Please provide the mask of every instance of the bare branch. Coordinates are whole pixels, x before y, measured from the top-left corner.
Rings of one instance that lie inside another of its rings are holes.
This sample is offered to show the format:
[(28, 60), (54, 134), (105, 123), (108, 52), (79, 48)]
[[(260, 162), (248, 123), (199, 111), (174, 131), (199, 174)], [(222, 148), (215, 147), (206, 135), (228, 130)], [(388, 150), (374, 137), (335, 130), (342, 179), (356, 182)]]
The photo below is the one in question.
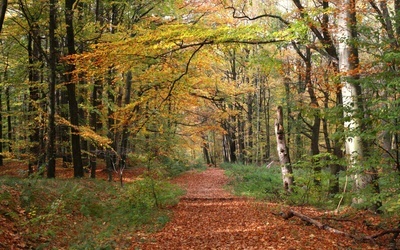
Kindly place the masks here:
[(224, 8), (227, 9), (233, 10), (232, 15), (235, 18), (240, 19), (244, 19), (252, 21), (266, 17), (277, 19), (279, 20), (283, 23), (287, 25), (291, 24), (280, 16), (266, 13), (253, 17), (248, 16), (242, 9), (242, 12), (241, 10), (239, 15), (237, 14), (238, 10), (234, 7), (233, 6), (229, 6)]

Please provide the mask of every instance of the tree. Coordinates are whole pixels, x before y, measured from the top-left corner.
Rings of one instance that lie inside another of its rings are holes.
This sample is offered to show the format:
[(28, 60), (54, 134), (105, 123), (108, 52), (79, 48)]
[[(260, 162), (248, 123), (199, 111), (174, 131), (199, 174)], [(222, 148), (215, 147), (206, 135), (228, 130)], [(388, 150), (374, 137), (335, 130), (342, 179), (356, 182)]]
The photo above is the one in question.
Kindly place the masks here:
[[(360, 166), (360, 160), (364, 155), (363, 144), (360, 136), (361, 122), (359, 116), (356, 115), (362, 111), (361, 94), (361, 86), (354, 81), (358, 76), (353, 73), (358, 66), (358, 52), (354, 44), (357, 35), (354, 30), (355, 22), (355, 0), (345, 0), (340, 4), (338, 20), (338, 35), (340, 39), (338, 48), (339, 56), (339, 68), (341, 76), (343, 103), (345, 120), (344, 126), (347, 131), (346, 142), (346, 152), (349, 158), (349, 164), (354, 169), (355, 186), (356, 190), (364, 190), (372, 181), (372, 176), (366, 173), (366, 170)], [(362, 203), (363, 199), (354, 199), (354, 202), (358, 203)]]
[(50, 70), (49, 85), (49, 92), (48, 99), (49, 97), (48, 106), (49, 111), (48, 118), (48, 130), (47, 153), (48, 160), (47, 165), (47, 178), (55, 178), (56, 156), (55, 143), (56, 135), (55, 112), (55, 101), (56, 73), (56, 63), (57, 59), (56, 44), (56, 38), (55, 34), (56, 28), (56, 13), (57, 8), (56, 4), (56, 0), (49, 0), (49, 47), (50, 48), (49, 55), (49, 66)]
[[(74, 171), (74, 177), (83, 177), (84, 175), (81, 153), (81, 148), (79, 130), (79, 113), (77, 100), (76, 95), (76, 86), (72, 79), (72, 73), (74, 69), (74, 65), (67, 65), (66, 76), (66, 84), (68, 92), (69, 113), (70, 117), (71, 127), (71, 136), (72, 156)], [(68, 51), (68, 55), (72, 55), (76, 54), (75, 46), (74, 23), (73, 25), (74, 8), (76, 1), (74, 0), (65, 0), (65, 14), (66, 34), (66, 38)]]
[(289, 154), (289, 150), (286, 144), (285, 134), (283, 124), (283, 114), (282, 107), (278, 106), (276, 115), (277, 115), (275, 122), (275, 131), (277, 143), (277, 150), (279, 158), (281, 165), (282, 178), (283, 182), (284, 190), (288, 192), (292, 192), (294, 183), (293, 173)]
[[(7, 7), (8, 1), (6, 0), (2, 0), (0, 4), (0, 34), (1, 34), (5, 16), (6, 14)], [(2, 156), (3, 148), (3, 144), (1, 141), (0, 146), (0, 154), (1, 152), (0, 161), (0, 166), (3, 166), (3, 154)], [(0, 139), (3, 139), (3, 130), (1, 126), (0, 129)], [(0, 124), (3, 124), (3, 117), (4, 116), (0, 115)], [(0, 105), (0, 111), (2, 111), (2, 107), (1, 102)], [(1, 94), (0, 93), (0, 103), (2, 100), (1, 95)], [(6, 76), (6, 71), (5, 74)]]

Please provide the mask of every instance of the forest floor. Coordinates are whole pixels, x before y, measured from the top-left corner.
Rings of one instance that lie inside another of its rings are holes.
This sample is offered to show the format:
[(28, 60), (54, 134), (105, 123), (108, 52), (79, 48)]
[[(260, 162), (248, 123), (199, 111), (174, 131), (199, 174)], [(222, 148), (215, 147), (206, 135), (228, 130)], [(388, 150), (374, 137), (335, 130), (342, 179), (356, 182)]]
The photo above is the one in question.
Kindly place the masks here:
[[(332, 212), (311, 207), (296, 207), (278, 203), (273, 203), (235, 196), (228, 189), (230, 180), (224, 174), (224, 170), (216, 168), (209, 168), (204, 171), (192, 170), (170, 180), (186, 190), (186, 194), (182, 196), (178, 205), (172, 207), (172, 215), (170, 221), (158, 232), (141, 231), (133, 232), (129, 237), (133, 241), (130, 249), (164, 249), (168, 250), (181, 249), (323, 249), (389, 249), (389, 243), (394, 234), (387, 234), (374, 240), (357, 240), (380, 233), (395, 227), (398, 220), (369, 212), (347, 209), (338, 214)], [(7, 249), (29, 249), (21, 236), (15, 223), (10, 223), (7, 218), (0, 214), (0, 250), (4, 246), (15, 246)], [(295, 216), (285, 220), (280, 214), (290, 209), (301, 213), (322, 223), (347, 233), (353, 237), (332, 233), (322, 229)], [(5, 175), (26, 178), (26, 165), (15, 162), (8, 162), (6, 166), (1, 168), (0, 176)], [(73, 175), (73, 169), (59, 167), (57, 171), (57, 178), (64, 179), (70, 179)], [(140, 175), (139, 169), (126, 170), (124, 177), (124, 182), (130, 182)], [(100, 167), (96, 175), (100, 179), (106, 180), (107, 175)], [(71, 214), (68, 218), (72, 220), (80, 220), (76, 215)], [(400, 243), (398, 238), (396, 249), (400, 249)], [(25, 218), (22, 210), (18, 217)], [(114, 181), (118, 181), (118, 177), (114, 175)], [(17, 192), (14, 197), (20, 197)], [(0, 209), (2, 204), (0, 199)]]
[[(379, 238), (375, 241), (359, 240), (346, 236), (328, 232), (302, 220), (295, 216), (285, 221), (279, 213), (288, 209), (286, 205), (263, 202), (241, 197), (236, 197), (226, 190), (228, 179), (224, 174), (224, 170), (215, 168), (209, 168), (203, 172), (190, 171), (173, 180), (187, 191), (186, 195), (182, 197), (179, 203), (173, 210), (173, 216), (171, 220), (161, 231), (152, 233), (144, 232), (138, 232), (133, 241), (132, 249), (283, 249), (388, 249), (390, 239), (388, 235)], [(380, 227), (385, 224), (380, 216), (367, 212), (347, 211), (343, 214), (333, 215), (326, 211), (322, 211), (308, 207), (289, 207), (292, 209), (347, 233), (357, 238), (376, 234), (384, 230)]]

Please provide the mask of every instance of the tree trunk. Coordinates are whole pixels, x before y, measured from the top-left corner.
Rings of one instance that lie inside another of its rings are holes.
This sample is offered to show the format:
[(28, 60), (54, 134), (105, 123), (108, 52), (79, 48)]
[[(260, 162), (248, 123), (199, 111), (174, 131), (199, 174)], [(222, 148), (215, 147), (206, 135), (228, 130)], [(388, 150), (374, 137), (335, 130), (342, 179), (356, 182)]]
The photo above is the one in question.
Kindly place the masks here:
[(277, 117), (275, 121), (275, 131), (277, 142), (277, 149), (279, 158), (281, 165), (281, 169), (283, 182), (284, 190), (288, 192), (292, 192), (292, 188), (294, 184), (294, 179), (290, 159), (288, 147), (286, 145), (285, 134), (283, 124), (283, 113), (282, 108), (280, 105), (277, 109)]
[(203, 155), (207, 165), (210, 166), (212, 164), (209, 151), (208, 141), (203, 137), (203, 146), (202, 144), (203, 151)]
[[(3, 143), (2, 141), (4, 140), (3, 136), (3, 125), (2, 127), (3, 122), (3, 118), (1, 114), (2, 112), (2, 103), (1, 92), (0, 95), (0, 137), (0, 141), (1, 139), (0, 146), (0, 166), (3, 166)], [(8, 1), (6, 0), (2, 0), (0, 4), (0, 34), (2, 31), (2, 29), (4, 21), (7, 8)], [(6, 75), (6, 71), (4, 74)], [(8, 90), (8, 87), (7, 88)], [(29, 169), (30, 171), (30, 168)]]
[(113, 173), (115, 169), (116, 160), (116, 156), (115, 154), (117, 147), (117, 139), (115, 133), (115, 129), (116, 121), (114, 118), (114, 111), (112, 106), (111, 108), (111, 104), (115, 103), (115, 98), (113, 92), (110, 88), (112, 87), (112, 81), (113, 71), (111, 68), (109, 71), (108, 85), (107, 96), (109, 104), (109, 107), (107, 111), (108, 120), (107, 121), (108, 132), (107, 133), (107, 137), (111, 139), (112, 143), (111, 144), (111, 149), (107, 149), (106, 158), (106, 165), (108, 176), (108, 181), (112, 181), (113, 177)]
[[(338, 26), (338, 36), (342, 38), (339, 41), (339, 70), (341, 74), (342, 92), (344, 115), (345, 118), (344, 127), (347, 132), (345, 143), (346, 143), (346, 152), (349, 158), (349, 166), (355, 168), (364, 154), (362, 145), (363, 145), (360, 135), (361, 123), (356, 114), (361, 112), (362, 108), (360, 97), (361, 95), (361, 88), (359, 84), (350, 81), (358, 76), (351, 73), (358, 67), (358, 53), (357, 48), (352, 45), (356, 35), (353, 28), (356, 21), (355, 16), (356, 12), (355, 7), (355, 0), (345, 0), (339, 5)], [(372, 176), (366, 173), (364, 169), (361, 169), (354, 174), (355, 186), (356, 191), (362, 190), (372, 182)], [(354, 199), (353, 203), (363, 203), (363, 199)]]
[[(13, 152), (12, 143), (13, 139), (12, 134), (12, 119), (11, 115), (8, 115), (7, 118), (7, 126), (8, 148), (8, 152), (12, 153)], [(10, 96), (10, 86), (7, 86), (5, 93), (6, 95), (6, 106), (7, 114), (9, 114), (11, 113)]]
[[(89, 122), (91, 129), (96, 132), (98, 129), (98, 119), (97, 110), (100, 103), (98, 93), (100, 92), (101, 88), (101, 81), (97, 79), (94, 83), (93, 90), (91, 97), (92, 109), (93, 109), (90, 114), (89, 121)], [(89, 150), (91, 154), (89, 157), (89, 161), (90, 175), (91, 178), (96, 178), (97, 160), (96, 149), (97, 149), (95, 144), (94, 143), (90, 143), (89, 148)]]
[[(223, 134), (222, 136), (223, 144), (222, 142), (223, 150), (223, 161), (226, 163), (230, 162), (229, 151), (229, 146), (228, 139), (226, 134)], [(206, 150), (208, 149), (204, 148), (202, 149)], [(205, 144), (204, 146), (206, 146)]]
[(271, 147), (270, 128), (270, 89), (266, 87), (265, 88), (263, 92), (264, 106), (264, 115), (265, 123), (266, 137), (265, 156), (266, 160), (268, 160), (268, 162), (271, 155)]
[(56, 74), (56, 51), (55, 47), (56, 41), (55, 33), (56, 27), (56, 11), (57, 9), (56, 4), (56, 0), (50, 0), (49, 21), (49, 42), (50, 46), (49, 57), (50, 77), (49, 82), (49, 104), (48, 127), (47, 158), (48, 156), (47, 171), (47, 178), (55, 178), (55, 156), (56, 158), (55, 149), (56, 130), (55, 121), (55, 108)]
[[(306, 66), (306, 73), (305, 80), (307, 88), (308, 93), (310, 97), (311, 102), (310, 103), (312, 109), (314, 121), (311, 127), (311, 152), (312, 156), (316, 156), (316, 155), (320, 154), (319, 145), (320, 126), (321, 122), (319, 106), (318, 100), (311, 80), (311, 67), (312, 69), (311, 60), (311, 52), (310, 48), (306, 48), (305, 62)], [(321, 174), (321, 168), (318, 162), (313, 162), (315, 172), (314, 177), (314, 182), (317, 186), (321, 184), (321, 179), (319, 175)]]
[[(101, 103), (102, 84), (102, 80), (96, 79), (94, 82), (93, 91), (91, 97), (91, 101), (93, 110), (89, 116), (89, 124), (91, 128), (96, 132), (101, 129), (101, 124), (98, 118), (97, 112)], [(96, 145), (90, 142), (89, 146), (89, 150), (91, 154), (89, 157), (90, 178), (96, 178), (97, 162), (97, 154), (96, 149), (97, 151)], [(96, 0), (96, 4), (95, 11), (96, 22), (97, 22), (102, 26), (104, 22), (101, 16), (103, 10), (102, 5), (100, 0)]]
[[(70, 120), (72, 126), (71, 129), (71, 138), (72, 156), (74, 171), (74, 177), (83, 177), (84, 175), (81, 152), (81, 145), (79, 131), (79, 112), (77, 100), (76, 95), (76, 85), (72, 81), (72, 73), (74, 69), (74, 65), (68, 65), (67, 68), (66, 76), (69, 106)], [(66, 0), (65, 3), (66, 13), (65, 11), (66, 34), (68, 53), (70, 55), (76, 54), (73, 21), (73, 7), (75, 3), (75, 0)]]
[[(128, 124), (124, 124), (122, 133), (121, 138), (119, 153), (120, 156), (118, 165), (121, 184), (122, 186), (122, 178), (123, 170), (125, 169), (126, 165), (126, 161), (128, 149), (127, 150), (128, 144), (128, 140), (130, 133), (129, 134)], [(132, 79), (132, 71), (128, 71), (126, 74), (126, 78), (125, 81), (126, 85), (125, 90), (124, 105), (128, 105), (130, 102), (131, 97)], [(138, 112), (138, 106), (139, 108), (138, 104), (131, 112), (135, 112), (134, 113)]]
[(254, 157), (253, 152), (253, 119), (254, 113), (253, 109), (254, 95), (253, 93), (249, 93), (247, 97), (247, 121), (248, 125), (247, 132), (247, 145), (246, 164), (252, 164), (253, 162)]
[(7, 10), (8, 0), (1, 0), (0, 5), (0, 34), (2, 31), (2, 29), (6, 13)]

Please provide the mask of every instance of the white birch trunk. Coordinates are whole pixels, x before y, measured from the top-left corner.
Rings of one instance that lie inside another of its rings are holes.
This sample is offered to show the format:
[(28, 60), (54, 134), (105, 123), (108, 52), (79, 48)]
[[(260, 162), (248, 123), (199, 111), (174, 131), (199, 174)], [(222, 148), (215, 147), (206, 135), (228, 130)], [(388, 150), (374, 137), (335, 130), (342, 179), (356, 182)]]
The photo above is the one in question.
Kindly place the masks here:
[[(355, 113), (362, 107), (358, 107), (358, 101), (359, 95), (356, 84), (349, 81), (354, 75), (355, 66), (354, 63), (355, 60), (351, 43), (352, 38), (351, 25), (351, 17), (352, 13), (351, 2), (352, 0), (342, 0), (339, 6), (338, 25), (338, 34), (339, 70), (341, 74), (341, 78), (344, 114), (345, 120), (344, 125), (347, 135), (345, 143), (346, 147), (346, 153), (349, 158), (349, 166), (355, 168), (359, 160), (363, 155), (362, 141), (359, 135), (360, 120), (355, 117)], [(370, 176), (366, 174), (360, 169), (353, 177), (355, 180), (355, 188), (358, 190), (365, 188), (371, 180)], [(356, 203), (363, 202), (360, 200), (356, 201)]]
[(294, 184), (294, 179), (290, 159), (288, 148), (286, 145), (285, 135), (283, 125), (283, 115), (282, 108), (280, 105), (277, 109), (277, 117), (275, 121), (275, 131), (277, 142), (277, 148), (279, 159), (281, 164), (281, 168), (283, 184), (285, 191), (290, 192), (292, 192), (292, 188)]

